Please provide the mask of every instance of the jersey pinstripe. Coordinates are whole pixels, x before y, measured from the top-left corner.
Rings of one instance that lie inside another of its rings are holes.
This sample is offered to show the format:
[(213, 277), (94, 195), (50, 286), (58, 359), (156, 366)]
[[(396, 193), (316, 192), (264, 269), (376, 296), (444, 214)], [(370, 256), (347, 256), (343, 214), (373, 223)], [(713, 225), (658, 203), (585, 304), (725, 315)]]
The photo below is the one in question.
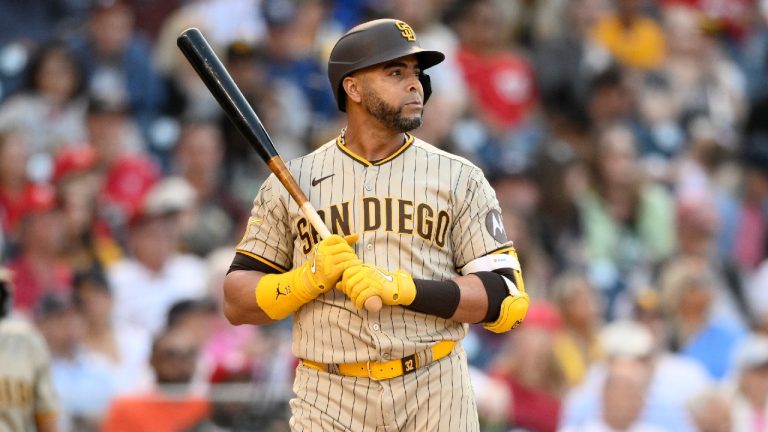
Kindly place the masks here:
[(446, 358), (423, 369), (417, 369), (414, 373), (383, 381), (372, 381), (364, 378), (346, 377), (324, 373), (301, 366), (297, 369), (294, 387), (297, 397), (291, 400), (291, 409), (295, 414), (289, 423), (293, 431), (361, 431), (404, 432), (450, 431), (474, 432), (479, 430), (477, 410), (471, 387), (465, 353), (459, 348)]
[[(363, 261), (392, 270), (400, 268), (421, 279), (444, 280), (456, 277), (458, 269), (475, 258), (511, 247), (511, 242), (494, 230), (494, 215), (500, 215), (495, 193), (479, 168), (464, 159), (445, 152), (407, 133), (406, 143), (388, 158), (372, 163), (356, 155), (341, 144), (340, 138), (327, 143), (308, 155), (291, 161), (287, 164), (300, 186), (332, 232), (340, 234), (360, 233), (360, 239), (354, 246), (357, 254)], [(467, 325), (398, 307), (384, 307), (377, 314), (357, 309), (341, 291), (333, 290), (300, 308), (294, 315), (293, 353), (298, 357), (324, 363), (346, 363), (372, 360), (381, 361), (409, 356), (445, 339), (459, 340), (466, 335)], [(248, 224), (237, 251), (266, 264), (278, 271), (285, 271), (302, 264), (318, 238), (286, 191), (274, 176), (269, 176), (257, 194)]]
[(38, 418), (48, 416), (55, 416), (57, 411), (57, 400), (50, 373), (50, 357), (44, 340), (31, 324), (19, 318), (12, 317), (0, 320), (0, 431), (30, 431), (36, 429), (35, 423)]

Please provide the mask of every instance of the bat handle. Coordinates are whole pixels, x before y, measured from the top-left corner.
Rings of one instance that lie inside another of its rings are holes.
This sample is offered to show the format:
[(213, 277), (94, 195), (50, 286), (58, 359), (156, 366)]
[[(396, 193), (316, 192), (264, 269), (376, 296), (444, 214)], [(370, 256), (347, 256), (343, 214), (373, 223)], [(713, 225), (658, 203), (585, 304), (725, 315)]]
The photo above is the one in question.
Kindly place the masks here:
[(364, 305), (367, 311), (372, 313), (376, 313), (380, 311), (382, 306), (382, 299), (378, 296), (372, 296), (365, 301)]
[[(317, 230), (320, 237), (324, 239), (330, 236), (331, 233), (309, 201), (305, 201), (301, 206), (301, 210), (312, 226)], [(379, 312), (383, 304), (381, 298), (377, 296), (372, 296), (366, 300), (364, 305), (367, 311), (374, 313)]]

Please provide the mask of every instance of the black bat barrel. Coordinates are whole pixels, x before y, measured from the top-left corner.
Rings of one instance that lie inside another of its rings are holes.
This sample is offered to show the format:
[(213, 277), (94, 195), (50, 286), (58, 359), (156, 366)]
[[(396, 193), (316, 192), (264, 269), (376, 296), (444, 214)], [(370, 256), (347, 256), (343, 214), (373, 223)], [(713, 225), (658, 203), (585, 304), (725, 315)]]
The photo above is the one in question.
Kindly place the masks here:
[(222, 108), (226, 114), (261, 157), (266, 162), (278, 155), (273, 143), (262, 123), (233, 80), (224, 66), (200, 31), (196, 28), (190, 28), (181, 33), (177, 40), (178, 46)]

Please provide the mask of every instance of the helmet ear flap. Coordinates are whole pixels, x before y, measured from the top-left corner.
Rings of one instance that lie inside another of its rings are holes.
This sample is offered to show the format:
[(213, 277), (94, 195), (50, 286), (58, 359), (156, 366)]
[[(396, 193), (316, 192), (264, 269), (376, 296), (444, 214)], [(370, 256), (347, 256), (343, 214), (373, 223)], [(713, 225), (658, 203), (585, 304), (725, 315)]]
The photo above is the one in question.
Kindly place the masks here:
[(430, 76), (424, 73), (425, 72), (420, 72), (418, 78), (422, 86), (424, 94), (424, 98), (423, 103), (426, 104), (432, 92), (431, 81)]
[(340, 84), (337, 90), (336, 95), (338, 109), (342, 112), (346, 112), (346, 93), (343, 87), (340, 82)]

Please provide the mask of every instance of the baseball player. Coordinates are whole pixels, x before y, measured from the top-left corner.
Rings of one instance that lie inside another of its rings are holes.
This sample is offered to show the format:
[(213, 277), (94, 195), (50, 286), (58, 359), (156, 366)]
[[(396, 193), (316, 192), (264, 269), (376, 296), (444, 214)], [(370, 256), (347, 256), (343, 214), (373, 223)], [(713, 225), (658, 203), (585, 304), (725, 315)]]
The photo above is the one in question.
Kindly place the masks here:
[(10, 316), (11, 298), (10, 272), (4, 268), (0, 268), (0, 431), (31, 431), (48, 432), (57, 430), (57, 401), (50, 373), (50, 356), (44, 340), (31, 324), (19, 318)]
[[(310, 154), (289, 162), (289, 168), (333, 235), (322, 240), (273, 175), (267, 179), (258, 193), (245, 232), (224, 284), (225, 314), (232, 323), (266, 324), (293, 315), (293, 353), (301, 360), (296, 372), (290, 424), (293, 430), (352, 431), (478, 431), (477, 413), (461, 341), (471, 323), (481, 322), (492, 332), (506, 332), (523, 320), (528, 306), (517, 255), (505, 234), (496, 196), (480, 169), (463, 159), (440, 150), (408, 133), (421, 125), (423, 107), (431, 92), (429, 77), (422, 71), (443, 61), (443, 53), (422, 49), (412, 28), (402, 20), (384, 19), (363, 23), (344, 34), (332, 49), (327, 72), (340, 110), (347, 113), (347, 125), (338, 137)], [(385, 306), (374, 313), (363, 308), (367, 299), (377, 295)]]

